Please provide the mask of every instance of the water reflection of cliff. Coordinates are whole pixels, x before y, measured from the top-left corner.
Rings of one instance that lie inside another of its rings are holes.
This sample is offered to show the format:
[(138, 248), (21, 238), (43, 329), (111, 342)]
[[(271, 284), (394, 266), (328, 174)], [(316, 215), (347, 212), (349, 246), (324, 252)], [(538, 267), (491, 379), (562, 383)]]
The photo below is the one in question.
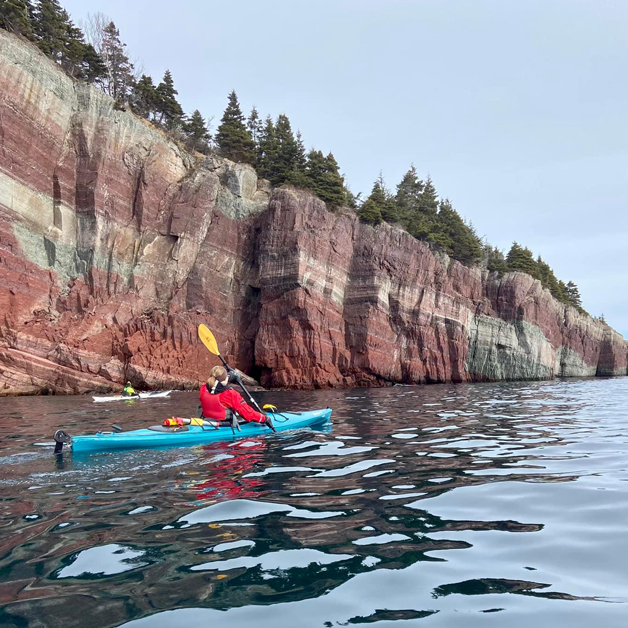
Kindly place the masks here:
[[(482, 534), (541, 534), (546, 524), (527, 503), (510, 504), (510, 491), (533, 495), (542, 487), (578, 479), (565, 448), (583, 427), (577, 416), (582, 407), (552, 388), (533, 385), (492, 385), (333, 392), (334, 430), (331, 435), (310, 432), (164, 454), (159, 463), (147, 452), (66, 462), (62, 472), (79, 484), (78, 490), (25, 502), (15, 499), (2, 504), (4, 520), (14, 524), (0, 547), (0, 603), (5, 605), (0, 618), (6, 625), (35, 624), (44, 612), (53, 626), (112, 626), (162, 610), (190, 607), (225, 608), (315, 599), (360, 575), (383, 569), (401, 572), (421, 563), (427, 565), (451, 561), (452, 550), (466, 551), (481, 546)], [(535, 579), (489, 577), (463, 578), (455, 582), (438, 582), (432, 589), (433, 598), (503, 593), (579, 599), (567, 591), (546, 591), (550, 583)], [(353, 622), (419, 618), (425, 611), (402, 609), (354, 615)], [(475, 517), (474, 502), (491, 504), (488, 518)], [(30, 522), (23, 517), (38, 509), (44, 519)], [(52, 474), (50, 486), (72, 484)]]

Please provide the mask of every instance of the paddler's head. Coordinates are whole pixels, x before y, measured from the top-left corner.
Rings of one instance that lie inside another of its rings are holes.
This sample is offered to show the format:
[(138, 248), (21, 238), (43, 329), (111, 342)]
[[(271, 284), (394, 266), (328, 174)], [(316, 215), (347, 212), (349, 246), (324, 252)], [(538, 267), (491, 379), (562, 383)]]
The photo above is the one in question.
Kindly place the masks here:
[(228, 374), (226, 370), (223, 366), (214, 366), (211, 371), (207, 383), (212, 390), (216, 384), (219, 383), (226, 385), (228, 384)]

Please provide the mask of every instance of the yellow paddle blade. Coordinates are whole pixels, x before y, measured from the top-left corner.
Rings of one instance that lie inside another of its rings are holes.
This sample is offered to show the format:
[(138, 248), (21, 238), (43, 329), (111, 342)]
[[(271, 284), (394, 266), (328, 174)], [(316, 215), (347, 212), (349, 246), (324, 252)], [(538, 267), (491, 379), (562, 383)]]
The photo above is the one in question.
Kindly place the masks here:
[(277, 410), (277, 407), (271, 404), (265, 404), (263, 407), (264, 410), (269, 409), (267, 410), (272, 410), (273, 412)]
[(207, 349), (212, 353), (218, 356), (220, 355), (217, 345), (216, 339), (212, 333), (204, 324), (200, 324), (198, 328), (198, 334), (200, 339)]

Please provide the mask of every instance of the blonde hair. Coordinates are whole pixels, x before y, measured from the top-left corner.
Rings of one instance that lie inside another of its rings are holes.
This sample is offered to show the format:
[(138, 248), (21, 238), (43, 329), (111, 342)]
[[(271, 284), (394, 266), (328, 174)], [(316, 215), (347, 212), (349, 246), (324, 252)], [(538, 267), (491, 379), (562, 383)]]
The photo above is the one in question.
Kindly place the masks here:
[(208, 386), (213, 389), (216, 383), (223, 381), (227, 377), (227, 373), (226, 369), (222, 366), (214, 366), (210, 372), (210, 376), (207, 381)]

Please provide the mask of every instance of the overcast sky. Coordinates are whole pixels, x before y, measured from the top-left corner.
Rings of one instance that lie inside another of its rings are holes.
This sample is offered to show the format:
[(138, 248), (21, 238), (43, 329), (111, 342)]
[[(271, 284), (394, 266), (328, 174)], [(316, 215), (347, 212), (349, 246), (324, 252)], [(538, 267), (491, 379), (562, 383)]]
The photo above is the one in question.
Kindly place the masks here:
[(77, 23), (98, 10), (113, 18), (132, 58), (139, 58), (157, 84), (166, 69), (171, 69), (185, 111), (197, 108), (217, 126), (225, 106), (229, 90), (236, 89), (246, 115), (254, 104), (262, 115), (286, 113), (309, 147), (333, 152), (353, 192), (368, 193), (380, 170), (392, 190), (412, 162), (423, 176), (430, 173), (440, 194), (448, 198), (487, 241), (507, 251), (514, 238), (550, 263), (559, 278), (578, 283), (585, 308), (593, 315), (604, 313), (609, 323), (628, 337), (628, 80), (628, 2), (622, 0), (233, 0), (60, 0)]

